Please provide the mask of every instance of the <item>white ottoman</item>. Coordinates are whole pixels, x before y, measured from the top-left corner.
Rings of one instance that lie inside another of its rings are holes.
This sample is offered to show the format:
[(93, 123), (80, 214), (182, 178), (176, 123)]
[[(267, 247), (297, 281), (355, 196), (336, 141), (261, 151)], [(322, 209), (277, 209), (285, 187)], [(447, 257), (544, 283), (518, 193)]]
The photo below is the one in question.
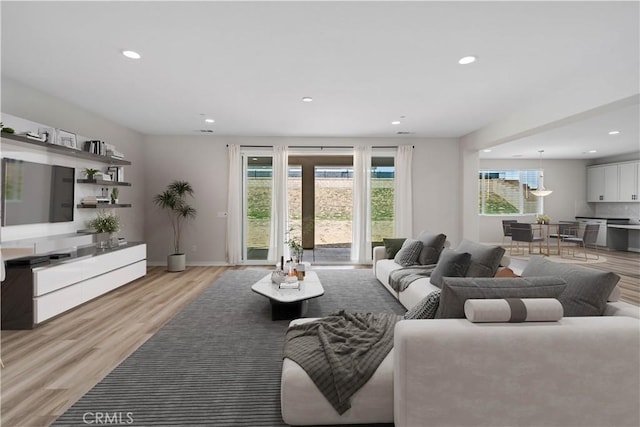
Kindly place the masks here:
[[(281, 381), (281, 409), (283, 420), (290, 425), (352, 424), (381, 423), (393, 423), (394, 419), (393, 412), (394, 403), (393, 398), (393, 349), (383, 361), (374, 374), (365, 385), (351, 397), (351, 408), (341, 416), (326, 399), (303, 369), (296, 363), (288, 358), (284, 358)], [(295, 319), (289, 325), (304, 323), (315, 319)]]

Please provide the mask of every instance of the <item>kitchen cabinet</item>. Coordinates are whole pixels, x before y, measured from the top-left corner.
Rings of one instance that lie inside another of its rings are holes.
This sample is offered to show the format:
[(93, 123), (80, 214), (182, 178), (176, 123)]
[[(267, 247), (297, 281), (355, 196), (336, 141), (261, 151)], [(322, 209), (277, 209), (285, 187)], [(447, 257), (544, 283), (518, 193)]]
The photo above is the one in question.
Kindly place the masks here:
[(640, 191), (640, 162), (627, 162), (621, 163), (593, 166), (587, 167), (587, 202), (631, 202), (640, 201), (638, 194)]
[(638, 196), (640, 185), (640, 163), (625, 163), (619, 165), (619, 201), (638, 201)]

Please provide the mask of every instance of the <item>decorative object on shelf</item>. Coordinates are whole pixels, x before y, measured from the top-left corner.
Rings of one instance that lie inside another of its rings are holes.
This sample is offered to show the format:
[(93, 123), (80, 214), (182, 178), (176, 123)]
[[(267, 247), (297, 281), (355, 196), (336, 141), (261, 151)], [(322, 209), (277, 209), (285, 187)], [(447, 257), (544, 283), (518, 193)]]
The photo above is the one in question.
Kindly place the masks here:
[(550, 223), (550, 219), (548, 215), (544, 214), (537, 216), (537, 223), (540, 224), (548, 224)]
[(56, 129), (47, 127), (48, 128), (39, 128), (38, 130), (38, 134), (45, 135), (45, 142), (51, 144), (56, 144)]
[(539, 169), (540, 171), (538, 188), (536, 190), (532, 190), (531, 193), (536, 196), (539, 197), (543, 197), (547, 196), (551, 194), (553, 190), (546, 189), (544, 186), (544, 179), (542, 165), (542, 154), (545, 150), (539, 150), (540, 155), (539, 158)]
[(89, 168), (85, 168), (83, 172), (87, 177), (88, 180), (94, 180), (95, 175), (100, 171), (97, 169)]
[(193, 197), (194, 192), (192, 186), (186, 181), (175, 180), (167, 186), (166, 190), (154, 196), (153, 202), (159, 207), (166, 210), (173, 229), (174, 239), (174, 253), (169, 255), (167, 259), (168, 271), (173, 272), (185, 271), (186, 266), (186, 255), (180, 249), (180, 243), (182, 228), (185, 220), (196, 217), (197, 211), (187, 203), (187, 196)]
[(89, 221), (88, 226), (94, 229), (99, 233), (108, 233), (109, 237), (107, 241), (101, 240), (98, 244), (98, 248), (105, 248), (112, 247), (114, 239), (114, 234), (120, 230), (120, 220), (118, 216), (114, 214), (104, 212), (100, 212), (95, 218)]
[(42, 142), (45, 142), (47, 137), (47, 135), (45, 134), (39, 134), (35, 132), (29, 131), (24, 134), (25, 137), (30, 139)]
[(113, 204), (117, 204), (118, 202), (119, 189), (117, 187), (113, 187), (111, 191), (111, 203)]
[(1, 130), (2, 133), (14, 134), (15, 132), (14, 128), (6, 127), (3, 126)]
[(77, 139), (76, 134), (69, 132), (63, 130), (57, 129), (56, 134), (55, 144), (63, 146), (74, 149), (77, 149)]

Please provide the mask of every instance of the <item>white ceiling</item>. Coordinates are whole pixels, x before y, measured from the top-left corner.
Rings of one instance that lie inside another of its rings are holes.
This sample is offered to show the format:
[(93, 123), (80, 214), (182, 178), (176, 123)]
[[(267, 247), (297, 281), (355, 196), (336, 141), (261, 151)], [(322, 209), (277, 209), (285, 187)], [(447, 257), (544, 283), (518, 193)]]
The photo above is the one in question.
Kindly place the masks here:
[[(640, 111), (639, 104), (635, 104), (599, 114), (595, 116), (517, 140), (490, 148), (491, 152), (481, 152), (480, 157), (484, 159), (506, 159), (539, 157), (539, 151), (544, 149), (543, 158), (550, 159), (592, 159), (612, 156), (640, 151)], [(619, 134), (609, 135), (609, 131), (618, 131)]]
[[(604, 92), (612, 81), (629, 85), (629, 96), (638, 93), (639, 55), (638, 2), (170, 2), (2, 2), (2, 74), (146, 134), (195, 135), (200, 129), (212, 129), (215, 135), (389, 137), (402, 130), (416, 137), (460, 137), (562, 90), (568, 82)], [(610, 145), (610, 139), (592, 136), (599, 129), (575, 125), (555, 133), (550, 152), (565, 144), (571, 152)], [(532, 157), (547, 139), (531, 138), (515, 147), (528, 157), (520, 147), (536, 146)], [(637, 109), (622, 114), (638, 136)], [(119, 54), (124, 48), (138, 51), (143, 58), (135, 62)], [(472, 54), (480, 58), (474, 65), (458, 66), (458, 58)], [(313, 103), (301, 103), (302, 96), (313, 96)], [(215, 124), (205, 124), (204, 117), (215, 118)], [(393, 120), (402, 120), (402, 125), (390, 125)], [(582, 139), (577, 144), (573, 131)]]

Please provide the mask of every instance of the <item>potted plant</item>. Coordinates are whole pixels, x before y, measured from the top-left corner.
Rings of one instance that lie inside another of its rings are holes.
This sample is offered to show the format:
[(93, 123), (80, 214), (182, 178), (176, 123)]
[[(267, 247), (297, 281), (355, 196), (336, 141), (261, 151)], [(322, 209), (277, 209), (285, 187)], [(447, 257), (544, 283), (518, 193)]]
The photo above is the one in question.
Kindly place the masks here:
[(119, 189), (117, 187), (113, 187), (111, 191), (111, 203), (113, 204), (117, 204), (118, 202)]
[(183, 271), (186, 266), (186, 256), (181, 250), (180, 246), (182, 227), (185, 220), (196, 217), (197, 211), (187, 201), (188, 196), (193, 197), (194, 192), (192, 186), (186, 181), (175, 180), (167, 186), (166, 190), (156, 195), (153, 200), (156, 205), (161, 208), (166, 210), (172, 226), (174, 236), (173, 243), (174, 253), (168, 255), (167, 259), (168, 271), (173, 272)]
[(538, 224), (548, 224), (550, 223), (550, 219), (548, 215), (544, 214), (537, 216), (537, 220)]
[(88, 224), (91, 228), (95, 229), (97, 233), (108, 233), (109, 235), (108, 240), (102, 240), (98, 242), (98, 247), (103, 248), (109, 247), (113, 241), (113, 236), (120, 228), (120, 220), (118, 216), (114, 214), (104, 212), (100, 212), (94, 219), (90, 220)]
[(295, 263), (302, 262), (302, 259), (304, 251), (301, 238), (297, 234), (294, 234), (294, 227), (290, 227), (288, 231), (288, 238), (285, 243), (287, 244), (290, 250), (290, 254), (292, 259)]
[(94, 176), (100, 171), (97, 169), (89, 168), (85, 168), (83, 172), (87, 177), (88, 180), (94, 180)]

